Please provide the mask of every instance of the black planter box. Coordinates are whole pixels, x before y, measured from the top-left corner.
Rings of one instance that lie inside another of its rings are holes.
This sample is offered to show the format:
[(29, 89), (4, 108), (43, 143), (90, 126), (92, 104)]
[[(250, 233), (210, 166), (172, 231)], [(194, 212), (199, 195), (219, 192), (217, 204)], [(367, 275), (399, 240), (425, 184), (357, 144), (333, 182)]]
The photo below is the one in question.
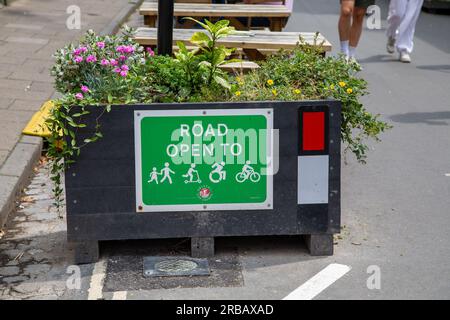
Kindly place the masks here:
[[(340, 232), (340, 144), (341, 109), (340, 101), (325, 101), (226, 103), (164, 104), (112, 106), (111, 112), (100, 117), (101, 130), (103, 138), (83, 148), (80, 155), (65, 173), (68, 241), (75, 244), (77, 263), (88, 263), (98, 259), (98, 241), (110, 240), (172, 238), (191, 237), (193, 256), (211, 256), (214, 251), (214, 237), (236, 236), (289, 235), (304, 235), (312, 255), (333, 255), (333, 234)], [(279, 171), (273, 178), (273, 206), (271, 210), (186, 211), (182, 212), (136, 212), (134, 112), (140, 110), (177, 110), (242, 109), (273, 109), (273, 119), (274, 129), (279, 129), (280, 152)], [(301, 110), (316, 111), (324, 111), (326, 116), (326, 152), (329, 156), (328, 187), (328, 202), (319, 204), (298, 204), (298, 185), (297, 176), (293, 179), (289, 177), (289, 172), (297, 172), (301, 135), (299, 114)], [(93, 107), (83, 120), (88, 126), (78, 132), (77, 138), (80, 142), (92, 134), (89, 128), (93, 128), (103, 108)]]

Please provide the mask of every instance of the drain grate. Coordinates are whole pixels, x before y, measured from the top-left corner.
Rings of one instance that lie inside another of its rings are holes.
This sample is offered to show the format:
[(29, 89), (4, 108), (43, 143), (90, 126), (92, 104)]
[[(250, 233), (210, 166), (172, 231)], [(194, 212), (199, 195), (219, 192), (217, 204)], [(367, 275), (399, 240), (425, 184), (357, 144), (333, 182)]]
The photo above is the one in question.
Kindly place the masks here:
[(205, 276), (210, 274), (209, 264), (207, 259), (199, 259), (187, 257), (159, 256), (152, 256), (150, 257), (144, 257), (143, 262), (144, 276), (147, 277), (170, 276)]
[(189, 272), (197, 268), (198, 264), (192, 261), (187, 260), (183, 260), (179, 259), (181, 260), (166, 260), (155, 264), (155, 269), (160, 272), (172, 273), (177, 272)]

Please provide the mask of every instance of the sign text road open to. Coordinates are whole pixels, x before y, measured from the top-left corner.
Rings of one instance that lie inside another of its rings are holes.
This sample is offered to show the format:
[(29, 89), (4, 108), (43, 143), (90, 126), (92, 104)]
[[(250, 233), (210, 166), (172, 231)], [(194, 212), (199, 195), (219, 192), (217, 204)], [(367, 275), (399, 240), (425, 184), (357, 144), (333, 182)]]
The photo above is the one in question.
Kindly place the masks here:
[(273, 201), (273, 178), (272, 174), (273, 144), (273, 109), (262, 109), (200, 110), (163, 110), (135, 111), (136, 212), (181, 211), (230, 210), (251, 210), (272, 209)]

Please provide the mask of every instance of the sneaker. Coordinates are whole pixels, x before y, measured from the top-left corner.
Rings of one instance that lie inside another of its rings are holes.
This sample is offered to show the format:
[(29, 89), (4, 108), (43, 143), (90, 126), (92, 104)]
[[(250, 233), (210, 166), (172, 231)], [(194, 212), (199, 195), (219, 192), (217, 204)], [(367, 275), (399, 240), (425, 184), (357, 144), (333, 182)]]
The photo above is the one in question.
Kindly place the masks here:
[(400, 58), (399, 58), (401, 62), (405, 63), (409, 63), (411, 62), (411, 58), (408, 52), (404, 51), (403, 51), (401, 52), (400, 53)]
[(388, 39), (386, 47), (388, 53), (393, 54), (395, 51), (395, 38), (389, 37), (388, 38)]

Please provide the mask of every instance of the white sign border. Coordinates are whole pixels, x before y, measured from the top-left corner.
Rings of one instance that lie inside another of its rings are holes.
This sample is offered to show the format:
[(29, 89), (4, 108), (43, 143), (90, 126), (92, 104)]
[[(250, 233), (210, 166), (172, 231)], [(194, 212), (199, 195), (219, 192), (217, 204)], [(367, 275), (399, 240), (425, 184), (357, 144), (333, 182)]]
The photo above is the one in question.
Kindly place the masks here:
[[(262, 115), (266, 117), (267, 121), (267, 126), (266, 145), (270, 150), (272, 154), (272, 160), (271, 165), (273, 165), (274, 154), (273, 113), (274, 108), (257, 108), (253, 109), (211, 109), (169, 110), (134, 110), (134, 122), (135, 160), (135, 176), (136, 198), (136, 212), (140, 213), (151, 212), (167, 212), (190, 211), (208, 211), (269, 210), (273, 209), (273, 174), (266, 175), (267, 179), (266, 201), (261, 203), (206, 204), (182, 205), (145, 205), (142, 200), (142, 188), (141, 137), (141, 120), (146, 117), (152, 117), (189, 116), (216, 116), (245, 115)], [(273, 170), (265, 170), (268, 172), (273, 172)]]

